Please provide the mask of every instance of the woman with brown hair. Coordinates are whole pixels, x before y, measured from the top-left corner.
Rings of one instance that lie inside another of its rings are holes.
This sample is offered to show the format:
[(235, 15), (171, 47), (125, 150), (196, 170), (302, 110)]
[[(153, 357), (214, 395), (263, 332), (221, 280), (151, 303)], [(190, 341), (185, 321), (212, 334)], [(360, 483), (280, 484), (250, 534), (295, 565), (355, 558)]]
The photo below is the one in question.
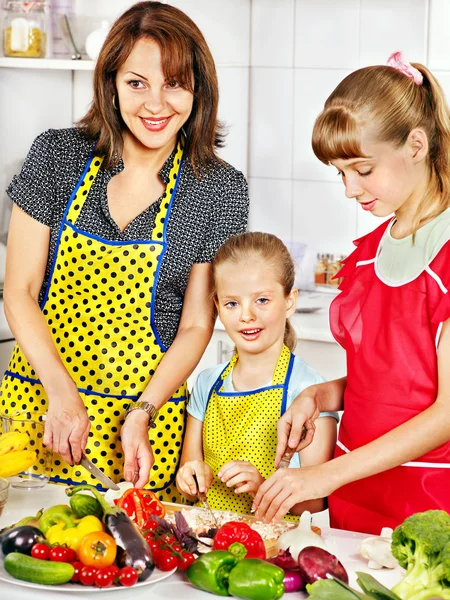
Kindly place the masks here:
[(184, 430), (186, 380), (203, 353), (213, 330), (214, 309), (209, 294), (212, 259), (217, 249), (229, 236), (246, 230), (248, 211), (248, 187), (242, 174), (218, 158), (215, 150), (223, 144), (217, 119), (218, 87), (213, 59), (200, 30), (181, 10), (159, 2), (141, 2), (131, 7), (114, 23), (98, 58), (94, 74), (94, 99), (90, 111), (73, 129), (47, 131), (35, 140), (21, 171), (7, 188), (14, 205), (9, 235), (4, 309), (17, 343), (2, 384), (2, 412), (47, 410), (44, 443), (54, 450), (52, 482), (83, 482), (87, 474), (77, 465), (84, 453), (113, 480), (127, 479), (139, 487), (148, 484), (163, 500), (178, 500), (174, 481)]

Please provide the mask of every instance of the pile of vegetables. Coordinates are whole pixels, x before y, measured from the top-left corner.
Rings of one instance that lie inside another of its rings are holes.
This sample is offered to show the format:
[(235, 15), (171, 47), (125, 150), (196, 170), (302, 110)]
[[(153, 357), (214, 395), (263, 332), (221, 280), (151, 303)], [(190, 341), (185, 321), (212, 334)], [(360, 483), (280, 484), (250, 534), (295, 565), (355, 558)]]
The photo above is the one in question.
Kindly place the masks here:
[[(56, 505), (31, 517), (27, 517), (0, 532), (0, 542), (3, 553), (5, 570), (15, 578), (39, 584), (58, 585), (70, 582), (105, 587), (116, 585), (130, 586), (149, 577), (154, 568), (152, 553), (142, 534), (123, 508), (109, 505), (94, 486), (79, 485), (66, 488), (66, 493), (70, 498), (70, 505)], [(146, 492), (147, 501), (155, 500), (160, 504), (155, 495), (151, 499)], [(80, 492), (84, 490), (91, 492), (93, 496)]]

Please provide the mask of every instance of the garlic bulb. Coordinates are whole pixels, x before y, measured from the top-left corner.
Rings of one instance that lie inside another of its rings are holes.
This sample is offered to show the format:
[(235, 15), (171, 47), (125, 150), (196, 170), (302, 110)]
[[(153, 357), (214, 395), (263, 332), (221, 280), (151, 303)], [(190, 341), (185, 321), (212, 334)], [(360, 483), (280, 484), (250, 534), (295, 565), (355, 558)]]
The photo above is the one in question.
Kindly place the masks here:
[(360, 547), (360, 554), (369, 561), (367, 566), (372, 569), (379, 569), (384, 568), (394, 569), (398, 564), (391, 551), (392, 533), (392, 528), (383, 528), (380, 536), (370, 537), (363, 540)]
[(282, 534), (277, 541), (277, 550), (285, 550), (289, 549), (291, 555), (296, 562), (300, 551), (305, 547), (310, 546), (314, 546), (326, 549), (325, 543), (321, 536), (315, 533), (311, 529), (311, 513), (308, 511), (304, 511), (301, 516), (298, 527), (290, 529)]

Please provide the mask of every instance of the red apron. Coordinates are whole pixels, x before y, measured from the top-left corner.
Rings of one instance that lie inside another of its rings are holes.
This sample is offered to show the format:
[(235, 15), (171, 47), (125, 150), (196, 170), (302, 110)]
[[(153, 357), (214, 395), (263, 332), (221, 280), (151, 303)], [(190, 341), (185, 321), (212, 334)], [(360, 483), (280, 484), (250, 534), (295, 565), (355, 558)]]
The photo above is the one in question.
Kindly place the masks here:
[[(380, 250), (380, 241), (390, 222), (386, 222), (369, 235), (355, 242), (357, 248), (345, 261), (338, 277), (344, 277), (340, 287), (341, 292), (332, 303), (330, 309), (330, 328), (337, 342), (347, 351), (347, 385), (344, 397), (345, 410), (341, 423), (335, 457), (369, 443), (415, 416), (430, 406), (436, 399), (438, 386), (437, 349), (442, 323), (450, 317), (450, 240), (445, 244), (434, 259), (416, 278), (401, 285), (393, 285), (384, 281), (377, 269), (376, 258)], [(411, 514), (430, 509), (443, 509), (450, 512), (450, 441), (410, 463), (344, 486), (332, 494), (329, 499), (331, 527), (376, 534), (384, 527), (395, 527)]]

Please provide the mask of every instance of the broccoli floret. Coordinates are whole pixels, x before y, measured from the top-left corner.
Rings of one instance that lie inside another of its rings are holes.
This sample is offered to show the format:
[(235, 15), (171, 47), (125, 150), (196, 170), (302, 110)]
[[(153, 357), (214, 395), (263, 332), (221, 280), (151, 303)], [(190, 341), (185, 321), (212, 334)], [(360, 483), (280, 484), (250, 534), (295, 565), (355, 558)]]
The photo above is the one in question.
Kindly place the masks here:
[[(402, 581), (392, 589), (402, 600), (417, 599), (425, 600), (435, 595), (450, 599), (450, 595), (443, 596), (444, 591), (447, 595), (450, 591), (450, 515), (444, 511), (436, 510), (431, 510), (426, 512), (416, 514), (409, 517), (398, 527), (394, 530), (392, 538), (392, 552), (402, 567), (407, 571)], [(432, 590), (436, 590), (435, 594), (421, 595)]]

